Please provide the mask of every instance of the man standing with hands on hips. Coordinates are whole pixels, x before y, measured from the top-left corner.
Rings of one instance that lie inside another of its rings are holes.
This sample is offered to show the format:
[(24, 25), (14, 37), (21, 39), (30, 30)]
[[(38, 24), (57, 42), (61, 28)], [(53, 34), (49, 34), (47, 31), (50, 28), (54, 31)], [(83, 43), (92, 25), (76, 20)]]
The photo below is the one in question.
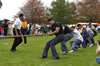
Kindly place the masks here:
[[(21, 35), (21, 30), (20, 32), (21, 28), (21, 23), (24, 18), (24, 16), (25, 15), (21, 14), (20, 13), (19, 18), (16, 19), (14, 23), (14, 27), (13, 32), (15, 36)], [(11, 49), (11, 52), (15, 52), (16, 51), (16, 47), (22, 42), (22, 38), (20, 37), (15, 37), (13, 45)]]
[(54, 59), (59, 59), (58, 53), (56, 51), (55, 45), (58, 44), (58, 43), (63, 41), (64, 39), (64, 33), (61, 25), (56, 23), (54, 19), (50, 18), (49, 20), (48, 18), (48, 21), (51, 27), (51, 33), (50, 31), (49, 35), (56, 35), (56, 37), (49, 41), (47, 43), (44, 49), (43, 53), (42, 58), (47, 58), (49, 49), (51, 46), (52, 57), (53, 55)]

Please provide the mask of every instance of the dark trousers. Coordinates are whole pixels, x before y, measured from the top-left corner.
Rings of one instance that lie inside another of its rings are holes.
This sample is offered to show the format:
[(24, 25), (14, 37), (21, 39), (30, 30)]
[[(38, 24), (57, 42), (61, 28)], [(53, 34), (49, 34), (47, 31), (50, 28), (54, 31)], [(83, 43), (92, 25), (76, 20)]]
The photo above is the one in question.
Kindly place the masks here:
[[(11, 50), (16, 50), (16, 47), (22, 42), (22, 38), (20, 37), (16, 37), (15, 39), (14, 37), (14, 42), (12, 47)], [(18, 35), (21, 35), (20, 32), (21, 31), (17, 29)], [(15, 36), (16, 34), (15, 29), (13, 29), (13, 32)]]
[[(23, 35), (26, 35), (27, 33), (27, 29), (21, 28), (21, 31)], [(28, 43), (27, 42), (27, 38), (25, 36), (24, 38), (24, 44)]]
[(48, 51), (51, 46), (52, 57), (53, 56), (55, 58), (59, 57), (56, 51), (55, 45), (58, 44), (58, 43), (63, 41), (64, 39), (64, 34), (62, 34), (55, 37), (55, 38), (47, 42), (47, 43), (44, 49), (43, 53), (42, 57), (43, 56), (47, 57), (48, 55)]
[(4, 29), (4, 35), (7, 36), (7, 33), (8, 29)]
[(84, 39), (82, 45), (83, 48), (86, 48), (87, 44), (87, 39)]

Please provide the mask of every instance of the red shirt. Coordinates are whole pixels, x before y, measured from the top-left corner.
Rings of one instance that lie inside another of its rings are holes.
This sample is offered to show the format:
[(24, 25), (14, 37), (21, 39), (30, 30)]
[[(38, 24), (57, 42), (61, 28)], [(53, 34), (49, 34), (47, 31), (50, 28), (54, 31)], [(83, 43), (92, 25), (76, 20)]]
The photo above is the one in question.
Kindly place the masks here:
[(3, 30), (0, 26), (0, 33), (2, 33), (2, 29)]

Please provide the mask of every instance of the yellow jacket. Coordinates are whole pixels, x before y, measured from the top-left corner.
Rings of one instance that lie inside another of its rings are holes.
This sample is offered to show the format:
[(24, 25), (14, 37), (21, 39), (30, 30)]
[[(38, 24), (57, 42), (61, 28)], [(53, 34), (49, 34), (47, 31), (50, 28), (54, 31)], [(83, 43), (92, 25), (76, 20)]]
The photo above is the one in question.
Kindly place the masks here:
[(27, 21), (22, 21), (21, 27), (25, 29), (26, 28), (28, 28), (27, 23)]

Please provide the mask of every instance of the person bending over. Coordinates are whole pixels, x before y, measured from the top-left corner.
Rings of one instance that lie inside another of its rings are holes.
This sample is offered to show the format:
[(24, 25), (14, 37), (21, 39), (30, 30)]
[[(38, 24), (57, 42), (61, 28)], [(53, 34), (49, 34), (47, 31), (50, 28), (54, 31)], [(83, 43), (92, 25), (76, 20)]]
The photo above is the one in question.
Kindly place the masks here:
[(47, 58), (48, 54), (49, 48), (51, 48), (52, 55), (54, 58), (55, 59), (59, 59), (58, 53), (56, 52), (56, 48), (55, 47), (58, 43), (63, 41), (64, 39), (64, 33), (61, 25), (56, 23), (54, 19), (50, 18), (49, 20), (48, 18), (48, 21), (51, 27), (50, 30), (51, 28), (51, 33), (50, 31), (49, 35), (54, 35), (55, 33), (56, 37), (47, 42), (47, 43), (44, 49), (43, 53), (42, 58)]

